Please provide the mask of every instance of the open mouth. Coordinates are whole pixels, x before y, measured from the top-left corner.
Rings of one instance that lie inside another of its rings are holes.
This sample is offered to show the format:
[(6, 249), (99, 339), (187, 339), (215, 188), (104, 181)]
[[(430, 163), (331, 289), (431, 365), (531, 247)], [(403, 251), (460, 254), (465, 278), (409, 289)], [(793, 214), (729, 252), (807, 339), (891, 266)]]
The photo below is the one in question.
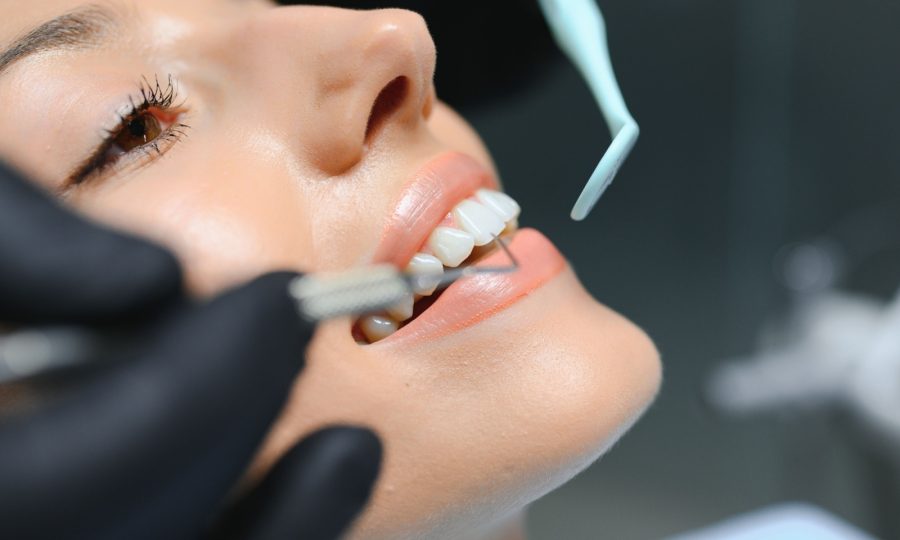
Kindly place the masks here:
[[(431, 233), (426, 242), (411, 259), (406, 268), (407, 272), (418, 275), (440, 277), (447, 268), (463, 267), (474, 264), (498, 249), (493, 241), (495, 235), (508, 240), (514, 235), (518, 228), (519, 205), (509, 196), (501, 192), (488, 189), (480, 189), (473, 195), (457, 204)], [(367, 344), (379, 341), (391, 335), (404, 326), (411, 324), (437, 300), (443, 291), (433, 286), (417, 288), (414, 294), (386, 311), (361, 317), (353, 325), (353, 335), (358, 343)]]

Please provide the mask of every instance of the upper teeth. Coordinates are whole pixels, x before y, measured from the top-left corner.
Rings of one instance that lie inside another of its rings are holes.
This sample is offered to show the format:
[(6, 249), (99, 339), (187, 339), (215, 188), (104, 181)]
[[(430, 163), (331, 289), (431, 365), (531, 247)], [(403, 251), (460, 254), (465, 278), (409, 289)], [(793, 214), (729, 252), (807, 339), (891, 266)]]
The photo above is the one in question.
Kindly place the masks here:
[(477, 192), (477, 197), (480, 202), (495, 212), (504, 221), (509, 221), (517, 218), (520, 213), (520, 208), (517, 202), (505, 193), (486, 189), (482, 189)]
[(456, 267), (464, 261), (471, 253), (475, 245), (475, 240), (472, 234), (466, 231), (451, 227), (442, 226), (434, 230), (429, 239), (428, 246), (434, 254), (441, 262), (445, 266), (452, 267)]
[[(421, 252), (415, 254), (406, 269), (408, 273), (440, 277), (444, 271), (443, 267), (457, 267), (470, 256), (475, 246), (490, 244), (494, 237), (507, 229), (515, 230), (520, 212), (520, 206), (510, 196), (498, 191), (481, 189), (471, 198), (462, 201), (451, 211), (452, 223), (438, 226), (431, 234)], [(370, 342), (378, 341), (394, 332), (400, 326), (387, 324), (385, 315), (367, 316), (361, 321), (360, 328)], [(393, 321), (405, 321), (413, 316), (413, 298), (410, 297), (387, 311)], [(417, 295), (428, 296), (435, 291), (436, 286), (424, 287), (415, 290)]]
[(465, 200), (456, 206), (452, 213), (461, 227), (473, 237), (475, 246), (481, 246), (490, 243), (495, 235), (499, 235), (505, 227), (504, 221), (492, 210), (480, 203), (472, 200)]

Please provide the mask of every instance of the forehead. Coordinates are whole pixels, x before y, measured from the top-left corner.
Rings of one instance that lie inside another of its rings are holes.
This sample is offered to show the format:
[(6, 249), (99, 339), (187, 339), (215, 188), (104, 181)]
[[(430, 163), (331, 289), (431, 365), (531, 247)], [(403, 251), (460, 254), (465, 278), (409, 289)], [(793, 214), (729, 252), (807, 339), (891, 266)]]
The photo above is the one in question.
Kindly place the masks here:
[(0, 12), (3, 16), (0, 20), (0, 47), (6, 46), (14, 39), (26, 33), (35, 27), (62, 14), (88, 6), (97, 6), (108, 7), (119, 13), (150, 16), (157, 15), (190, 19), (200, 19), (210, 15), (210, 11), (256, 3), (251, 0), (98, 0), (91, 1), (83, 0), (33, 0), (27, 3), (20, 0), (0, 0)]

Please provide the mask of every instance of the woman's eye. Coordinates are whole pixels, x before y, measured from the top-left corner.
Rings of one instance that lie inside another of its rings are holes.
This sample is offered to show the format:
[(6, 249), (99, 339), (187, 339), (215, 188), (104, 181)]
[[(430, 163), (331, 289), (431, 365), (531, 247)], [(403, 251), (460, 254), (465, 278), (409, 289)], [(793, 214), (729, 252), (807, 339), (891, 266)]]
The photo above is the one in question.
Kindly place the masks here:
[(156, 140), (162, 133), (163, 129), (158, 118), (148, 111), (143, 111), (128, 121), (123, 127), (121, 131), (113, 140), (113, 145), (111, 149), (115, 154), (126, 153), (134, 149)]
[(170, 76), (168, 88), (161, 86), (157, 79), (154, 84), (145, 79), (139, 97), (129, 96), (130, 109), (128, 113), (116, 112), (119, 120), (114, 130), (106, 130), (102, 142), (88, 158), (71, 173), (63, 183), (60, 192), (65, 193), (70, 189), (91, 180), (97, 180), (125, 171), (129, 167), (137, 167), (151, 162), (164, 153), (183, 137), (189, 126), (178, 121), (188, 110), (182, 105), (172, 105), (177, 92)]

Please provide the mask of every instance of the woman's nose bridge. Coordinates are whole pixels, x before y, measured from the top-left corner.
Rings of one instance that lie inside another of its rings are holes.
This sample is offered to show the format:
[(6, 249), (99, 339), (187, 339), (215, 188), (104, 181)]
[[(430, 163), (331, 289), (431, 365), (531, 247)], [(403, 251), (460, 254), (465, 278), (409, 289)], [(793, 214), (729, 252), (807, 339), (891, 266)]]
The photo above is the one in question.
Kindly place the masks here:
[[(281, 76), (279, 95), (296, 103), (296, 114), (306, 118), (282, 119), (294, 125), (293, 131), (304, 139), (293, 144), (306, 147), (306, 157), (318, 168), (330, 174), (339, 174), (360, 161), (364, 153), (370, 115), (380, 93), (395, 80), (404, 78), (405, 90), (402, 100), (391, 113), (391, 123), (423, 122), (422, 111), (430, 96), (435, 64), (434, 45), (423, 19), (413, 12), (397, 9), (366, 11), (339, 10), (331, 8), (290, 7), (273, 9), (257, 26), (252, 39), (270, 41), (267, 50), (283, 59)], [(277, 47), (283, 47), (281, 53), (276, 53)]]
[(334, 173), (349, 169), (362, 158), (374, 105), (383, 91), (397, 79), (404, 79), (404, 95), (393, 111), (393, 123), (414, 123), (422, 121), (422, 109), (430, 93), (435, 64), (434, 46), (424, 21), (419, 15), (405, 10), (388, 9), (373, 11), (347, 11), (348, 38), (340, 46), (330, 50), (334, 57), (322, 63), (318, 92), (321, 115), (327, 115), (326, 121), (341, 122), (329, 131), (331, 136), (321, 140), (316, 156), (322, 169)]

